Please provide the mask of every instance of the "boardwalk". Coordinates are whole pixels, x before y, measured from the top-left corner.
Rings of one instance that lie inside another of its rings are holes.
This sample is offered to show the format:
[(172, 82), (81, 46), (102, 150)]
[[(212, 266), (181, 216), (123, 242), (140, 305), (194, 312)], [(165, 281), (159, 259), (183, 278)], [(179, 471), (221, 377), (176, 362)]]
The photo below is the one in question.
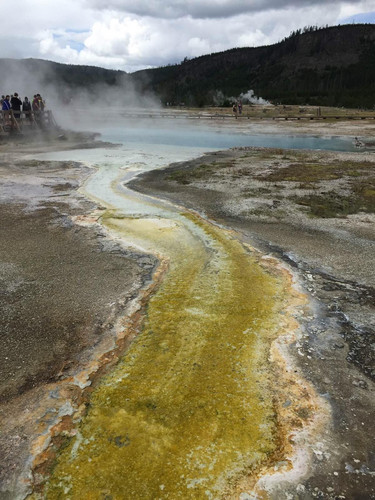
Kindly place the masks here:
[(294, 115), (282, 114), (274, 116), (270, 115), (261, 115), (247, 112), (235, 115), (231, 113), (206, 111), (205, 110), (195, 111), (170, 109), (151, 109), (147, 110), (143, 109), (132, 109), (127, 111), (120, 111), (121, 116), (128, 119), (186, 119), (190, 120), (201, 119), (232, 120), (236, 119), (240, 120), (269, 121), (328, 121), (367, 120), (374, 120), (375, 116), (367, 115), (331, 115), (314, 115), (309, 114), (305, 115)]
[[(0, 113), (0, 136), (2, 135), (19, 134), (28, 131), (49, 128), (55, 128), (57, 125), (55, 121), (51, 110), (46, 110), (36, 113), (29, 111), (24, 112), (22, 111), (15, 113), (11, 110), (2, 110)], [(20, 117), (16, 117), (17, 113)]]

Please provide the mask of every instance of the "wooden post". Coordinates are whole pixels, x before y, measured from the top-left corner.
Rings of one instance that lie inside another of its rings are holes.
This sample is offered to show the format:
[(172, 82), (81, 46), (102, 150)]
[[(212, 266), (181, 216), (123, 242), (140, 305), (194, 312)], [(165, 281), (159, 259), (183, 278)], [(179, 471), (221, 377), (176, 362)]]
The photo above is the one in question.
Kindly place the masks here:
[(5, 133), (4, 124), (4, 113), (1, 109), (0, 112), (1, 110), (0, 117), (0, 132), (1, 130), (4, 134)]
[(13, 110), (10, 110), (11, 121), (12, 125), (15, 125), (15, 127), (18, 131), (19, 132), (20, 132), (20, 128), (17, 120), (14, 116)]

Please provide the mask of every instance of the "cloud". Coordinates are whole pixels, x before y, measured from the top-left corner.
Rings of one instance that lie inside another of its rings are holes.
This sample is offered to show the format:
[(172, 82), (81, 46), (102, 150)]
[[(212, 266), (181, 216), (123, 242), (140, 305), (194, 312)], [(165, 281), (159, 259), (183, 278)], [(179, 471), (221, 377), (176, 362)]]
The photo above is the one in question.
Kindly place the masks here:
[[(100, 10), (107, 9), (126, 12), (134, 15), (168, 19), (178, 19), (182, 17), (189, 16), (196, 19), (210, 19), (231, 17), (243, 14), (247, 14), (272, 10), (278, 10), (293, 7), (297, 9), (308, 8), (313, 8), (317, 6), (327, 6), (326, 0), (217, 0), (137, 0), (136, 2), (133, 0), (86, 0), (86, 4), (91, 8)], [(330, 0), (328, 8), (345, 3), (354, 4), (360, 4), (362, 0), (352, 0), (345, 2), (341, 0)]]
[[(0, 35), (0, 57), (12, 58), (35, 57), (40, 57), (39, 47), (39, 43), (37, 39), (31, 35), (30, 36), (24, 35), (26, 36), (21, 35), (11, 38), (7, 35)], [(25, 56), (25, 47), (28, 48), (27, 52), (28, 56)]]
[(85, 65), (90, 65), (108, 68), (109, 69), (121, 67), (124, 65), (125, 54), (117, 55), (111, 51), (116, 45), (107, 41), (105, 48), (102, 43), (97, 47), (94, 43), (91, 48), (86, 45), (87, 43), (90, 45), (91, 34), (86, 34), (88, 42), (85, 39), (84, 43), (74, 40), (71, 33), (66, 33), (62, 34), (57, 38), (52, 31), (48, 30), (39, 33), (39, 57), (50, 60), (63, 63)]
[(373, 0), (330, 1), (314, 0), (155, 0), (88, 0), (32, 0), (1, 0), (4, 12), (19, 12), (20, 16), (10, 15), (2, 26), (0, 37), (0, 57), (37, 57), (64, 63), (100, 66), (132, 72), (140, 69), (177, 63), (186, 57), (191, 58), (236, 47), (257, 46), (275, 43), (289, 35), (291, 31), (309, 25), (332, 25), (345, 18), (373, 10)]
[[(317, 24), (321, 16), (321, 9), (316, 7), (305, 10), (297, 10), (285, 9), (281, 11), (271, 11), (266, 15), (262, 12), (237, 16), (224, 21), (218, 18), (212, 19), (194, 19), (190, 17), (184, 17), (178, 20), (152, 18), (126, 15), (112, 11), (106, 12), (94, 23), (89, 31), (76, 33), (59, 31), (57, 37), (52, 30), (46, 30), (40, 34), (40, 51), (43, 57), (61, 62), (67, 61), (77, 64), (92, 64), (110, 68), (122, 69), (131, 72), (147, 67), (162, 66), (179, 62), (186, 57), (190, 58), (235, 47), (266, 45), (280, 40), (293, 30), (306, 25), (306, 14), (313, 24)], [(340, 7), (330, 9), (331, 15), (324, 20), (329, 23), (334, 21), (340, 12)], [(75, 50), (78, 43), (80, 50)]]
[(90, 34), (85, 41), (85, 47), (94, 54), (98, 56), (108, 56), (106, 57), (121, 55), (125, 57), (129, 55), (129, 50), (132, 38), (142, 37), (142, 25), (136, 20), (127, 18), (122, 21), (116, 18), (111, 18), (104, 22), (96, 22), (93, 26)]

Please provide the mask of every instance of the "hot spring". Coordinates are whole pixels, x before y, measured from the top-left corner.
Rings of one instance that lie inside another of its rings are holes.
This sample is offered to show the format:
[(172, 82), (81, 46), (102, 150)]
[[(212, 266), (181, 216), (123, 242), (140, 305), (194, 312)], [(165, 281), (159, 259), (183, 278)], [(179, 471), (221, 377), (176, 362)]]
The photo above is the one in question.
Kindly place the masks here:
[(277, 135), (250, 135), (223, 128), (158, 124), (144, 122), (131, 126), (111, 126), (102, 131), (102, 139), (117, 143), (119, 147), (58, 152), (38, 155), (39, 160), (78, 160), (95, 168), (81, 192), (104, 207), (100, 221), (112, 237), (122, 240), (123, 244), (156, 255), (167, 270), (159, 287), (147, 305), (143, 329), (111, 373), (102, 378), (92, 394), (88, 411), (78, 424), (76, 436), (59, 452), (53, 472), (46, 486), (47, 498), (66, 498), (207, 499), (229, 495), (243, 477), (256, 474), (259, 468), (280, 459), (283, 439), (274, 395), (278, 380), (269, 358), (271, 344), (281, 333), (290, 285), (284, 277), (230, 232), (179, 206), (131, 191), (125, 183), (143, 171), (164, 167), (173, 162), (188, 160), (209, 151), (238, 146), (257, 146), (302, 149), (354, 150), (350, 142), (341, 138), (289, 137)]

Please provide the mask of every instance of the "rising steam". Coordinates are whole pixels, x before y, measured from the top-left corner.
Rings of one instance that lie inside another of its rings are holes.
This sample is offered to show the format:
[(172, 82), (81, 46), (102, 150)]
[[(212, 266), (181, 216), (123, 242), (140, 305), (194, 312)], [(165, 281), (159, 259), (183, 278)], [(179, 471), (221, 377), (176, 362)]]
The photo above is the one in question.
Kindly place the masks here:
[(17, 91), (22, 101), (26, 95), (32, 102), (33, 95), (39, 93), (45, 101), (47, 109), (52, 110), (57, 123), (62, 127), (75, 130), (90, 129), (95, 128), (96, 124), (104, 124), (120, 115), (122, 111), (132, 109), (154, 109), (160, 107), (160, 102), (153, 94), (140, 92), (136, 85), (125, 72), (114, 85), (93, 82), (87, 89), (77, 81), (75, 86), (66, 84), (61, 76), (55, 70), (52, 63), (41, 61), (1, 59), (0, 62), (2, 69), (0, 73), (0, 95), (13, 94)]
[(253, 90), (249, 90), (245, 93), (240, 94), (239, 99), (245, 104), (270, 105), (271, 103), (261, 97), (256, 97)]

